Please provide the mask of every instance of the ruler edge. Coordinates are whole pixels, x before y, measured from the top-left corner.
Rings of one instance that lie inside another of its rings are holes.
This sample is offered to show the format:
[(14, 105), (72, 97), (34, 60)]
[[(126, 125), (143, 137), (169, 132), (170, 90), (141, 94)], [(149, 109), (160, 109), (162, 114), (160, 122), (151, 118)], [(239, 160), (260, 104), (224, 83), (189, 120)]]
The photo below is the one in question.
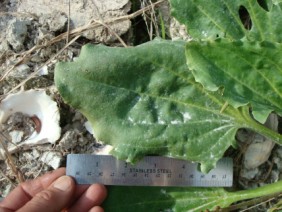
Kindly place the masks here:
[[(80, 183), (75, 182), (80, 185), (89, 185), (94, 183), (103, 184), (107, 186), (118, 186), (147, 187), (175, 187), (182, 188), (180, 187), (187, 188), (191, 188), (195, 187), (202, 188), (230, 188), (233, 186), (234, 180), (234, 172), (233, 167), (234, 163), (232, 158), (230, 157), (224, 157), (220, 159), (216, 162), (218, 163), (223, 160), (227, 162), (228, 164), (232, 166), (231, 173), (231, 180), (226, 181), (227, 185), (211, 186), (204, 185), (202, 186), (198, 184), (196, 186), (184, 184), (185, 185), (142, 185), (138, 184), (133, 185), (129, 184), (105, 184), (102, 182)], [(68, 164), (69, 166), (69, 159), (67, 158), (74, 156), (78, 156), (85, 157), (83, 156), (92, 157), (110, 157), (115, 160), (118, 160), (125, 163), (127, 162), (124, 160), (119, 159), (112, 155), (105, 155), (85, 154), (80, 154), (72, 153), (67, 155), (66, 168), (66, 175), (73, 177), (76, 182), (77, 177), (74, 176), (69, 173)], [(169, 160), (173, 160), (182, 161), (186, 163), (193, 164), (201, 164), (198, 162), (194, 162), (182, 159), (175, 158), (164, 156), (157, 156), (159, 155), (152, 156), (148, 155), (143, 157), (140, 161), (141, 161), (145, 158), (157, 157), (158, 158), (164, 158)]]

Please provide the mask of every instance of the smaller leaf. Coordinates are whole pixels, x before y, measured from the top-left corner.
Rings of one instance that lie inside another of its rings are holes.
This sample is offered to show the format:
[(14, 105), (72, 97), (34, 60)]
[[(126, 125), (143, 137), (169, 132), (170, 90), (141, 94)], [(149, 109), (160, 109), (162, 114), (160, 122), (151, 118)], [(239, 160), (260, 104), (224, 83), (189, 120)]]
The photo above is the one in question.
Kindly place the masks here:
[[(190, 35), (196, 39), (209, 39), (226, 38), (232, 40), (239, 40), (243, 38), (246, 38), (251, 41), (262, 41), (267, 40), (275, 42), (282, 42), (282, 3), (277, 1), (267, 1), (265, 5), (261, 5), (258, 0), (238, 0), (234, 1), (228, 0), (215, 0), (211, 1), (201, 0), (170, 0), (171, 4), (171, 13), (177, 20), (186, 26)], [(246, 27), (244, 21), (242, 22), (240, 14), (240, 8), (244, 8), (247, 13), (246, 19), (252, 23), (250, 29)]]
[(124, 212), (132, 212), (130, 211), (139, 212), (148, 211), (152, 212), (167, 211), (186, 211), (195, 212), (209, 210), (214, 210), (218, 207), (225, 208), (238, 201), (270, 195), (281, 192), (282, 186), (282, 181), (280, 181), (275, 183), (254, 189), (234, 192), (228, 192), (222, 188), (186, 188), (164, 187), (138, 187), (114, 186), (108, 187), (108, 197), (103, 204), (105, 211)]
[(250, 103), (252, 107), (254, 117), (263, 124), (271, 111), (274, 111), (281, 115), (282, 113), (282, 53), (282, 45), (277, 43), (267, 42), (243, 42), (239, 41), (235, 42), (231, 42), (224, 39), (219, 39), (213, 42), (212, 41), (202, 42), (189, 42), (186, 48), (187, 64), (191, 68), (196, 81), (201, 83), (207, 90), (215, 91), (223, 87), (223, 97), (233, 106), (238, 107)]

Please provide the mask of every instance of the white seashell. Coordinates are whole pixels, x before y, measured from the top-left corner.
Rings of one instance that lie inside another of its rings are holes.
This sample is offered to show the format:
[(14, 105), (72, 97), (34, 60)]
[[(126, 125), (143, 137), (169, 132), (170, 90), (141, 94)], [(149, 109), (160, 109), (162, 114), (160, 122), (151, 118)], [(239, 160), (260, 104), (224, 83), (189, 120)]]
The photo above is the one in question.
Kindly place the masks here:
[[(12, 114), (19, 112), (27, 116), (32, 117), (36, 117), (40, 122), (40, 129), (36, 129), (30, 136), (23, 141), (17, 144), (17, 146), (13, 145), (8, 145), (8, 150), (12, 152), (19, 147), (23, 147), (32, 146), (36, 144), (51, 143), (55, 143), (59, 138), (61, 133), (61, 129), (59, 125), (60, 114), (56, 103), (46, 94), (44, 90), (30, 90), (28, 91), (21, 91), (15, 94), (11, 94), (6, 97), (0, 104), (0, 130), (3, 131), (3, 125)], [(0, 144), (0, 158), (4, 159), (3, 149)]]

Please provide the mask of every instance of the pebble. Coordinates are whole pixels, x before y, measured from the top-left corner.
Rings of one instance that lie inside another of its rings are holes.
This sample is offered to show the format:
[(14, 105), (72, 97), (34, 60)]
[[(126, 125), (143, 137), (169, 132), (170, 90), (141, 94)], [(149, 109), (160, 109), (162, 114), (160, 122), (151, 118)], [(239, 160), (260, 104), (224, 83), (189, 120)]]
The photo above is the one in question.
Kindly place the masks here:
[(7, 29), (7, 40), (11, 46), (12, 46), (15, 51), (19, 51), (23, 49), (24, 45), (24, 42), (27, 36), (27, 26), (28, 22), (17, 19), (13, 19), (9, 24), (8, 28)]
[(65, 27), (68, 20), (67, 16), (63, 13), (59, 11), (54, 10), (52, 13), (44, 14), (44, 15), (40, 17), (39, 21), (43, 26), (46, 25), (48, 26), (50, 31), (55, 32), (62, 31)]
[(61, 163), (63, 160), (63, 155), (61, 153), (54, 151), (47, 151), (49, 152), (44, 152), (41, 157), (40, 160), (41, 161), (54, 169), (56, 169), (60, 167)]
[[(252, 143), (248, 148), (245, 153), (244, 160), (244, 165), (246, 169), (253, 169), (258, 167), (267, 161), (269, 157), (274, 146), (274, 142), (273, 142), (270, 140), (265, 140), (264, 142)], [(260, 140), (261, 135), (256, 135), (257, 139)]]
[(240, 176), (244, 178), (245, 179), (249, 180), (254, 179), (257, 174), (259, 173), (259, 169), (257, 168), (253, 168), (255, 169), (242, 169), (241, 173), (240, 171)]

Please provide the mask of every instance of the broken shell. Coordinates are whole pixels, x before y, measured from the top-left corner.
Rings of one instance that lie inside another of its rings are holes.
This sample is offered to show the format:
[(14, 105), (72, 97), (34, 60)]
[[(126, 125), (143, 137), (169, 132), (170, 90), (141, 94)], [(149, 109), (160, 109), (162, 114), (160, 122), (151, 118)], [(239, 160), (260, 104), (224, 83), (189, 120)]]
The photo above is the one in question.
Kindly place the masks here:
[[(51, 99), (45, 92), (44, 90), (30, 90), (28, 91), (21, 91), (15, 94), (11, 94), (6, 97), (0, 104), (0, 130), (3, 131), (4, 124), (10, 116), (14, 114), (19, 112), (29, 117), (34, 122), (35, 128), (34, 132), (30, 136), (20, 143), (15, 147), (15, 145), (8, 145), (8, 150), (12, 152), (19, 147), (25, 146), (31, 146), (36, 144), (51, 143), (55, 143), (55, 141), (59, 139), (61, 133), (61, 129), (59, 125), (59, 121), (60, 117), (58, 108), (56, 102)], [(4, 158), (0, 150), (0, 159)]]

